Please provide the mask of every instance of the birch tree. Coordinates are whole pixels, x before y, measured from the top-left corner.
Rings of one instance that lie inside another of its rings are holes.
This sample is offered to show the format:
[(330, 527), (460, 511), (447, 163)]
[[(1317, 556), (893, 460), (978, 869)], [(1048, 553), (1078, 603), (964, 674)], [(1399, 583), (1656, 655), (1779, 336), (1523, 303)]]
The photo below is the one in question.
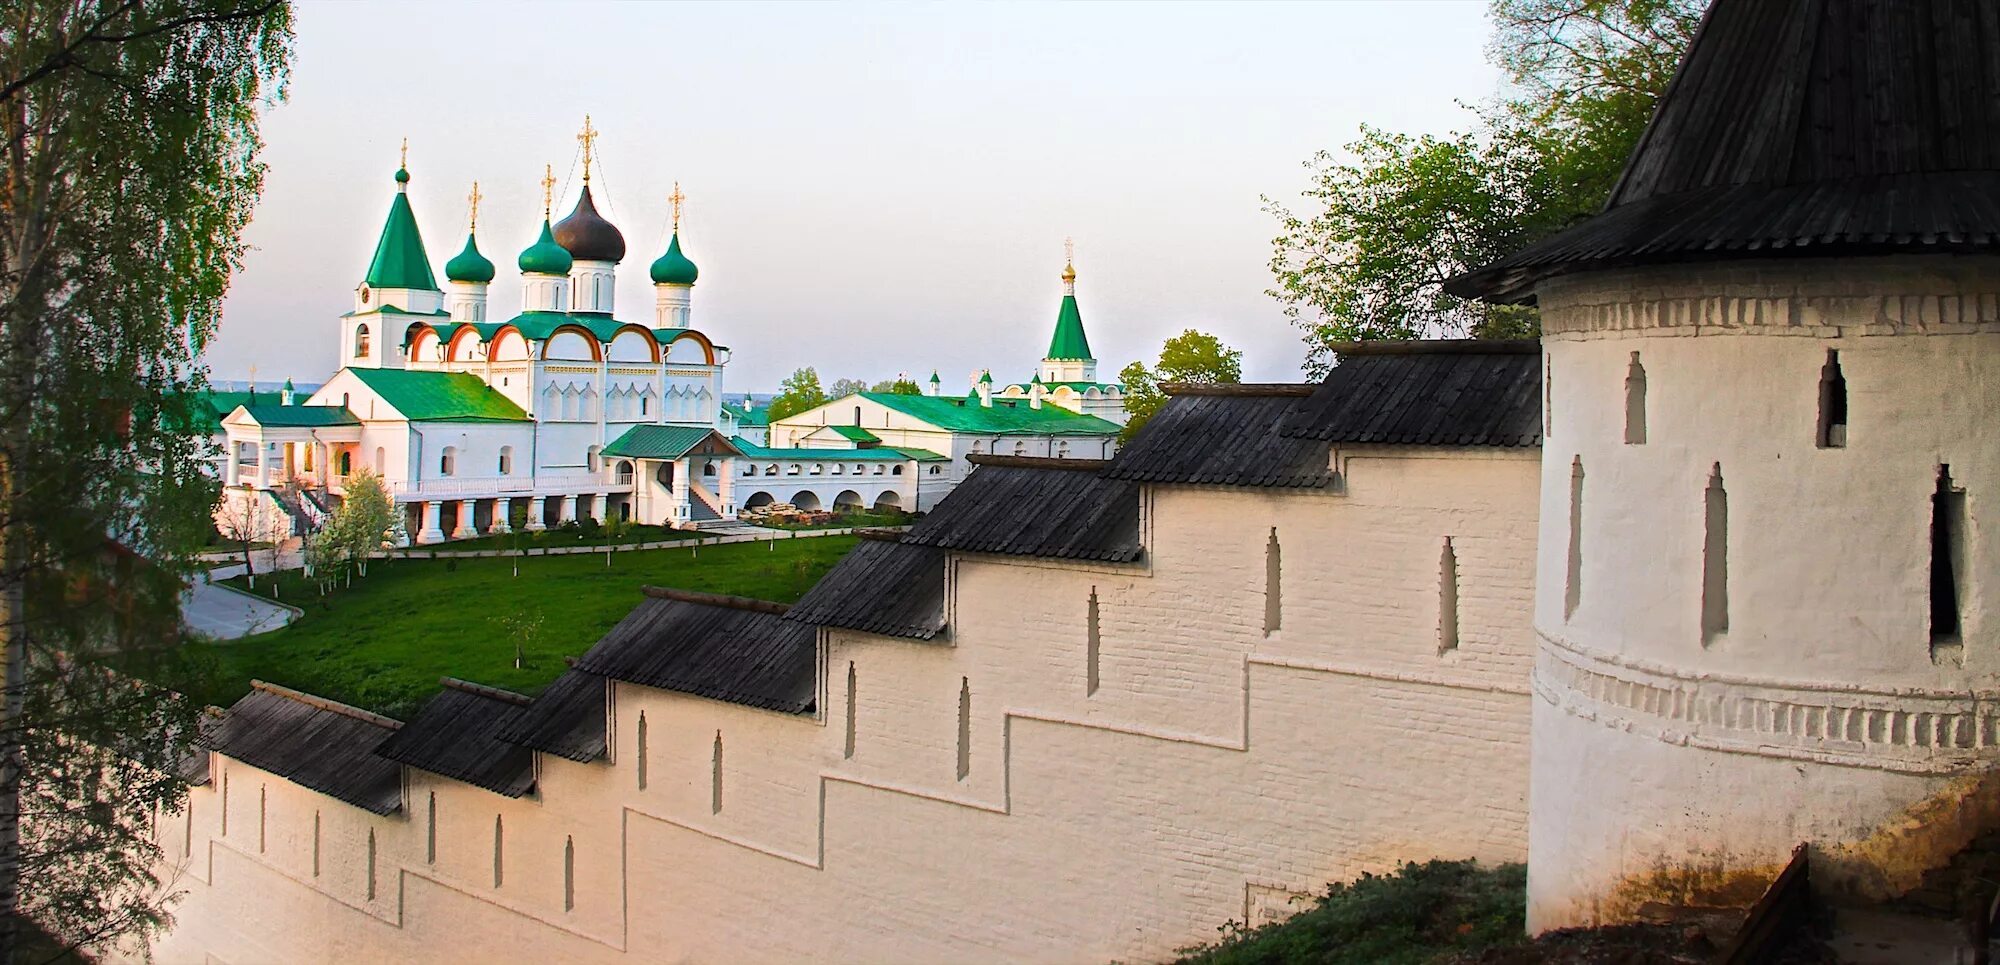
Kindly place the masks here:
[(185, 790), (174, 771), (187, 751), (199, 707), (178, 694), (179, 597), (216, 502), (217, 486), (200, 468), (207, 444), (195, 411), (204, 383), (199, 358), (216, 325), (224, 292), (246, 249), (239, 238), (263, 182), (257, 112), (279, 92), (289, 60), (291, 11), (281, 0), (14, 0), (0, 7), (0, 666), (0, 962), (14, 959), (23, 915), (72, 947), (95, 948), (164, 921), (166, 891), (150, 829), (154, 814), (178, 808)]

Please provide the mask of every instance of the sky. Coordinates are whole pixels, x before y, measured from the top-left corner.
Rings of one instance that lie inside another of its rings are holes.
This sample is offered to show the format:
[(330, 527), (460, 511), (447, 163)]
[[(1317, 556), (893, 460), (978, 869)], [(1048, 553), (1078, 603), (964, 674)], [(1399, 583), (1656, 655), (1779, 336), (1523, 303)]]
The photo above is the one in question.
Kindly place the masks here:
[(732, 349), (725, 389), (768, 392), (797, 367), (813, 365), (824, 380), (939, 374), (954, 389), (981, 367), (1003, 380), (1026, 379), (1046, 349), (1060, 301), (1064, 238), (1074, 237), (1080, 308), (1104, 379), (1135, 358), (1153, 362), (1162, 341), (1189, 327), (1211, 332), (1243, 352), (1246, 381), (1297, 380), (1304, 348), (1267, 289), (1276, 222), (1260, 198), (1294, 203), (1311, 182), (1304, 161), (1352, 141), (1362, 123), (1397, 131), (1440, 133), (1472, 123), (1464, 105), (1492, 97), (1500, 78), (1483, 58), (1488, 29), (1483, 2), (1144, 4), (404, 4), (302, 2), (288, 99), (268, 110), (262, 129), (269, 175), (209, 358), (213, 378), (321, 382), (335, 367), (338, 316), (349, 309), (390, 203), (400, 142), (408, 137), (411, 199), (437, 276), (465, 239), (469, 186), (480, 182), (479, 246), (498, 268), (487, 317), (504, 320), (520, 308), (516, 256), (538, 233), (543, 164), (556, 166), (559, 220), (579, 190), (577, 133), (587, 113), (600, 133), (592, 194), (628, 241), (616, 292), (619, 317), (651, 321), (654, 297), (645, 269), (665, 248), (673, 182), (687, 195), (681, 242), (702, 273), (693, 293), (692, 325)]

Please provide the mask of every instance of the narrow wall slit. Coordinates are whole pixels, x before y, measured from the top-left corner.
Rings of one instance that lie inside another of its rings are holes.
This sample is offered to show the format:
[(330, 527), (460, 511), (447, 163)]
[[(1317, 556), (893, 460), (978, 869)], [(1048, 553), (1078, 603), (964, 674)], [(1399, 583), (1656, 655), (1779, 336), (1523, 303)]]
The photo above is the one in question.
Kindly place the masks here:
[(638, 716), (636, 727), (636, 757), (635, 766), (637, 786), (639, 790), (646, 790), (648, 783), (648, 723), (643, 709)]
[(1705, 647), (1729, 629), (1729, 619), (1727, 549), (1728, 512), (1727, 494), (1718, 462), (1713, 467), (1704, 492), (1704, 525), (1701, 615), (1702, 642)]
[(1644, 444), (1647, 440), (1646, 406), (1647, 384), (1646, 372), (1640, 360), (1640, 352), (1631, 352), (1626, 382), (1624, 443), (1634, 445)]
[(376, 866), (377, 848), (375, 830), (370, 827), (367, 839), (366, 868), (366, 899), (373, 901), (376, 897)]
[(1096, 587), (1092, 586), (1087, 602), (1086, 639), (1086, 695), (1093, 695), (1097, 692), (1100, 681), (1100, 653), (1101, 641), (1099, 600)]
[(1443, 541), (1440, 559), (1439, 628), (1439, 655), (1458, 649), (1459, 643), (1458, 582), (1458, 564), (1452, 537), (1446, 536)]
[(1545, 378), (1544, 399), (1544, 439), (1552, 437), (1553, 419), (1553, 373), (1551, 361), (1546, 355), (1544, 359)]
[(432, 864), (436, 863), (437, 843), (437, 805), (435, 791), (428, 793), (426, 821), (426, 862)]
[(1281, 548), (1276, 529), (1272, 527), (1266, 544), (1264, 633), (1268, 635), (1280, 629), (1282, 608), (1281, 591)]
[(564, 910), (568, 912), (574, 910), (575, 900), (575, 885), (574, 874), (575, 852), (573, 841), (573, 836), (566, 836), (564, 855)]
[(723, 748), (721, 732), (717, 730), (714, 738), (712, 756), (712, 775), (711, 800), (712, 814), (719, 814), (723, 801), (722, 777), (723, 773)]
[(847, 672), (846, 703), (845, 712), (844, 758), (852, 759), (855, 753), (856, 741), (856, 721), (857, 699), (856, 695), (857, 673), (855, 663), (850, 660)]
[(969, 775), (970, 735), (970, 705), (969, 678), (962, 677), (958, 705), (957, 759), (956, 770), (957, 780), (964, 781)]
[(312, 875), (316, 878), (320, 876), (321, 870), (321, 813), (316, 809), (313, 818), (312, 851)]
[(503, 883), (503, 816), (496, 814), (494, 826), (493, 843), (493, 887), (497, 889), (501, 888)]
[(1819, 384), (1819, 406), (1816, 445), (1821, 448), (1839, 448), (1845, 446), (1847, 439), (1847, 387), (1836, 350), (1829, 349), (1821, 372)]
[(258, 851), (263, 854), (266, 850), (266, 823), (267, 787), (260, 784), (259, 791), (258, 826)]
[(1573, 457), (1570, 489), (1569, 512), (1569, 525), (1564, 606), (1564, 619), (1569, 619), (1574, 615), (1580, 600), (1582, 565), (1582, 503), (1585, 474), (1580, 455)]
[(1934, 661), (1957, 663), (1963, 658), (1961, 606), (1965, 568), (1964, 544), (1965, 514), (1965, 493), (1954, 485), (1948, 465), (1938, 465), (1935, 491), (1932, 496), (1932, 511), (1929, 595), (1930, 652)]

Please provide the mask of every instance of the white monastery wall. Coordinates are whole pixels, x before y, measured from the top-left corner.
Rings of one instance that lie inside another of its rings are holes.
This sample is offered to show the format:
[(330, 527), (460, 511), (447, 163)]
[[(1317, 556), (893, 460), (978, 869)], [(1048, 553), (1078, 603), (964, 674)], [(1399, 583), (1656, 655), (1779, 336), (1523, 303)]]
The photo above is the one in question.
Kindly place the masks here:
[[(610, 764), (540, 758), (539, 794), (519, 801), (408, 770), (405, 812), (380, 819), (278, 780), (259, 778), (272, 828), (332, 814), (343, 848), (336, 875), (302, 876), (297, 838), (256, 851), (240, 805), (248, 768), (222, 760), (232, 791), (230, 833), (220, 836), (216, 801), (223, 779), (193, 791), (196, 866), (177, 928), (156, 949), (161, 960), (508, 959), (722, 961), (1149, 960), (1210, 937), (1226, 919), (1266, 921), (1327, 882), (1434, 856), (1520, 861), (1527, 849), (1528, 620), (1535, 524), (1533, 455), (1374, 451), (1343, 453), (1346, 494), (1171, 488), (1148, 491), (1143, 564), (1089, 565), (999, 557), (955, 557), (949, 573), (948, 636), (931, 643), (823, 630), (819, 716), (795, 717), (624, 684), (614, 687)], [(1459, 647), (1440, 654), (1439, 551), (1447, 535), (1459, 548)], [(358, 897), (355, 847), (377, 829), (377, 898)], [(1269, 536), (1277, 528), (1279, 627), (1266, 633)], [(491, 887), (494, 817), (505, 825), (503, 886)], [(564, 910), (564, 842), (574, 842), (573, 906)], [(437, 793), (437, 856), (427, 852), (430, 794)]]
[[(1608, 273), (1553, 280), (1541, 290), (1554, 421), (1545, 441), (1541, 510), (1530, 924), (1535, 929), (1623, 917), (1652, 901), (1735, 903), (1785, 861), (1795, 844), (1814, 842), (1814, 883), (1877, 898), (1906, 890), (1976, 834), (1975, 774), (2000, 755), (2000, 628), (1983, 612), (2000, 551), (1986, 520), (2000, 487), (2000, 275), (1987, 259), (1910, 258)], [(1930, 615), (1933, 496), (1944, 464), (1964, 503), (1957, 549), (1962, 629), (1954, 640), (1933, 642)], [(1818, 446), (1821, 372), (1835, 351), (1848, 396), (1845, 446)], [(1635, 353), (1644, 369), (1644, 442), (1627, 442), (1626, 383)], [(1708, 491), (1718, 466), (1727, 511), (1712, 528)], [(1726, 628), (1704, 613), (1704, 597), (1726, 599)], [(1582, 465), (1580, 512), (1572, 516), (1575, 465)], [(1719, 577), (1706, 566), (1717, 552), (1727, 564)]]

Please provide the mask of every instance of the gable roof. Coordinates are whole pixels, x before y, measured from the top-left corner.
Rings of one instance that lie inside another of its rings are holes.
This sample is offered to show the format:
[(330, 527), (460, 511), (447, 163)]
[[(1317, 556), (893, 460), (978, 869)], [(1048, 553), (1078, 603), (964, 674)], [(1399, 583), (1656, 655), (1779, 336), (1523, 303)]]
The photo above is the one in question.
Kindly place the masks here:
[(267, 391), (261, 394), (251, 391), (234, 391), (207, 389), (195, 394), (191, 415), (196, 428), (219, 433), (222, 429), (221, 420), (231, 414), (240, 406), (256, 403), (260, 398), (277, 400), (277, 393)]
[(1119, 452), (1105, 474), (1108, 478), (1162, 483), (1284, 488), (1326, 488), (1337, 480), (1330, 462), (1330, 443), (1313, 438), (1285, 437), (1280, 432), (1291, 412), (1317, 388), (1310, 384), (1166, 386), (1170, 399)]
[(633, 426), (604, 448), (601, 455), (627, 458), (665, 460), (677, 459), (707, 442), (711, 444), (702, 451), (711, 454), (742, 455), (738, 448), (711, 428), (651, 424)]
[(1600, 216), (1446, 283), (1451, 293), (1500, 301), (1530, 301), (1536, 281), (1564, 271), (1679, 260), (2000, 249), (2000, 15), (1988, 4), (1958, 0), (1715, 0)]
[(758, 446), (738, 436), (729, 441), (744, 456), (755, 459), (848, 462), (899, 462), (911, 460), (926, 461), (946, 458), (925, 450), (888, 447), (854, 448), (777, 448)]
[(1140, 484), (1106, 477), (1100, 472), (1109, 464), (1105, 461), (974, 455), (967, 458), (978, 467), (907, 533), (904, 542), (947, 550), (1109, 562), (1134, 562), (1141, 554), (1138, 526)]
[(993, 435), (1115, 435), (1121, 430), (1118, 425), (1098, 417), (1078, 413), (1053, 405), (1032, 408), (1026, 401), (996, 400), (991, 407), (980, 406), (976, 396), (959, 398), (868, 392), (858, 393), (861, 397), (948, 431)]
[(781, 619), (786, 607), (780, 604), (647, 586), (645, 599), (576, 662), (577, 669), (616, 680), (784, 713), (802, 714), (813, 710), (816, 684), (816, 631), (811, 625)]
[(1533, 447), (1541, 444), (1541, 360), (1537, 341), (1455, 341), (1352, 343), (1334, 348), (1340, 362), (1309, 398), (1300, 401), (1282, 427), (1284, 436), (1332, 442), (1445, 446)]
[(787, 620), (921, 640), (931, 640), (944, 628), (945, 552), (938, 548), (902, 542), (898, 536), (863, 532), (863, 540), (847, 553), (784, 615)]
[(253, 681), (251, 692), (232, 705), (212, 729), (204, 728), (201, 743), (224, 755), (377, 814), (391, 814), (401, 807), (401, 774), (399, 765), (373, 753), (401, 725), (394, 720), (261, 681)]
[(820, 428), (829, 431), (847, 440), (855, 442), (880, 442), (880, 438), (870, 431), (860, 426), (840, 425), (827, 425)]
[(348, 368), (349, 372), (410, 421), (478, 422), (525, 421), (529, 418), (519, 405), (472, 374), (383, 368)]
[(447, 678), (441, 681), (444, 688), (411, 720), (382, 743), (376, 752), (388, 760), (467, 783), (513, 798), (524, 796), (534, 785), (532, 750), (502, 741), (500, 732), (522, 717), (530, 703), (526, 696)]
[(238, 406), (241, 410), (261, 426), (271, 428), (293, 427), (304, 428), (358, 424), (359, 420), (344, 406), (308, 405), (284, 405), (273, 402)]
[(548, 686), (524, 711), (498, 730), (497, 735), (501, 740), (579, 762), (587, 762), (605, 757), (607, 749), (606, 729), (607, 707), (606, 680), (601, 676), (571, 669)]
[(428, 290), (438, 290), (407, 194), (399, 186), (363, 282), (371, 287)]

